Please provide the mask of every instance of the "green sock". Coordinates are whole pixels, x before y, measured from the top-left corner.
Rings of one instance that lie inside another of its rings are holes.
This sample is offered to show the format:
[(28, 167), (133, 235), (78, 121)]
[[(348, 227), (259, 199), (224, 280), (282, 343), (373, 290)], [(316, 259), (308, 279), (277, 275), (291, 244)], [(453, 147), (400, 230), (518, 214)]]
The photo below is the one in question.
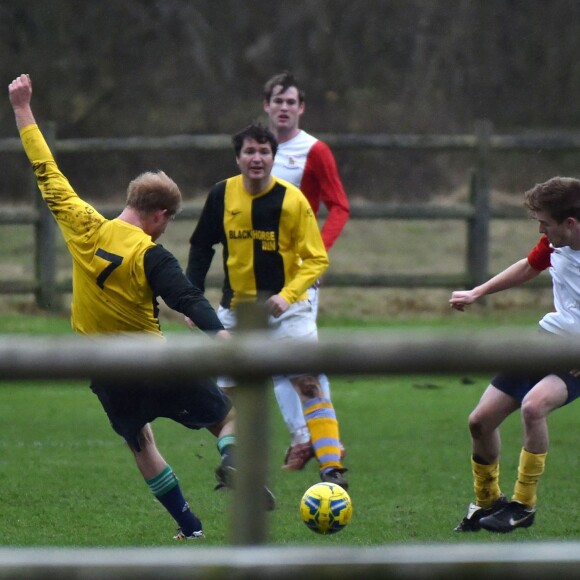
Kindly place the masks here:
[(233, 466), (233, 451), (235, 447), (236, 438), (233, 434), (231, 435), (225, 435), (219, 438), (217, 442), (217, 448), (219, 452), (222, 459), (222, 465)]
[(188, 504), (183, 495), (179, 485), (177, 477), (170, 466), (166, 466), (160, 474), (146, 482), (155, 497), (165, 508), (174, 519), (186, 536), (190, 536), (194, 532), (201, 531), (202, 527), (201, 521), (197, 517), (190, 509)]
[(168, 492), (169, 490), (178, 485), (178, 480), (171, 467), (168, 464), (161, 473), (150, 480), (146, 480), (146, 482), (154, 496), (158, 497)]

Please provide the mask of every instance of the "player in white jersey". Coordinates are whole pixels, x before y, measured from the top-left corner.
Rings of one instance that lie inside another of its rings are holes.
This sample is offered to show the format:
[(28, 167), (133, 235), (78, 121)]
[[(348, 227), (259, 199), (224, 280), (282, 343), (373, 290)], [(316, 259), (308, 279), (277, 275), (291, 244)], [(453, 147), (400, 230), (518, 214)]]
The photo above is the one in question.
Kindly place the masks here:
[[(500, 374), (493, 379), (469, 417), (469, 425), (472, 441), (472, 457), (471, 461), (476, 501), (470, 504), (467, 514), (455, 529), (460, 532), (478, 531), (482, 528), (494, 532), (510, 532), (519, 527), (530, 527), (535, 519), (538, 482), (544, 471), (548, 445), (547, 417), (552, 411), (573, 401), (580, 395), (580, 372), (575, 370), (536, 376), (519, 376)], [(469, 291), (454, 291), (450, 300), (451, 307), (461, 311), (483, 296), (519, 285), (537, 276), (542, 271), (549, 268), (552, 279), (555, 311), (545, 315), (539, 322), (543, 335), (580, 336), (580, 180), (556, 177), (534, 187), (525, 194), (525, 203), (539, 224), (539, 232), (544, 235), (527, 257), (517, 262), (485, 283)], [(517, 479), (511, 501), (502, 494), (499, 483), (500, 425), (517, 408), (521, 409), (524, 442), (520, 456)]]
[[(264, 108), (269, 118), (269, 127), (276, 137), (278, 144), (272, 174), (291, 183), (300, 189), (308, 200), (316, 215), (322, 203), (327, 209), (328, 213), (320, 232), (327, 252), (339, 236), (349, 217), (349, 204), (330, 148), (323, 142), (300, 129), (299, 122), (305, 109), (304, 94), (293, 75), (285, 72), (268, 79), (264, 88)], [(275, 379), (275, 394), (281, 411), (292, 438), (282, 468), (286, 470), (300, 470), (314, 455), (302, 407), (295, 390), (286, 378)], [(307, 293), (316, 317), (318, 309), (318, 282)], [(330, 400), (330, 386), (326, 374), (320, 374), (319, 379), (326, 395)]]

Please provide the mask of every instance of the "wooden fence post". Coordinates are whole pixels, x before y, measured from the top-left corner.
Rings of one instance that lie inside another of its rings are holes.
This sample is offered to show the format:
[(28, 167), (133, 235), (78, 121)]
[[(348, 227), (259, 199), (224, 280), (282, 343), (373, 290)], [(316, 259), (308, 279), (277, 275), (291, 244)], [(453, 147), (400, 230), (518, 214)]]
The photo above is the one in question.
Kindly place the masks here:
[[(35, 224), (35, 272), (36, 288), (35, 293), (37, 306), (43, 309), (60, 310), (60, 295), (57, 291), (56, 284), (56, 239), (58, 228), (54, 218), (39, 192), (35, 180), (34, 185), (34, 196), (35, 204), (38, 214), (38, 218)], [(56, 122), (47, 122), (43, 134), (54, 155), (56, 136)]]
[(471, 182), (470, 201), (474, 210), (473, 216), (467, 222), (468, 231), (467, 250), (467, 273), (471, 288), (487, 280), (489, 273), (489, 230), (491, 215), (489, 184), (489, 163), (490, 141), (493, 127), (491, 121), (481, 121), (476, 124), (476, 132), (478, 144), (476, 169), (472, 176)]
[[(240, 546), (265, 544), (267, 540), (267, 528), (266, 497), (263, 491), (267, 481), (269, 458), (270, 427), (269, 412), (271, 392), (269, 377), (251, 374), (236, 377), (234, 400), (236, 411), (236, 431), (237, 437), (236, 452), (237, 476), (232, 505), (232, 518), (230, 532), (232, 544)], [(267, 331), (267, 315), (264, 306), (251, 302), (240, 303), (237, 309), (238, 322), (236, 331), (239, 336), (245, 331)], [(243, 339), (241, 335), (231, 341)]]

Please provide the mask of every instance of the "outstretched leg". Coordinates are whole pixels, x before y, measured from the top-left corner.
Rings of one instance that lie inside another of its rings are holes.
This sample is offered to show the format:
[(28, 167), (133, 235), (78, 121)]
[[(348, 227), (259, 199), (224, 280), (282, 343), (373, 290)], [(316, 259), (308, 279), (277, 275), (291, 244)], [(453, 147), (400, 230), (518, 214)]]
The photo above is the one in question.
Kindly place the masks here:
[(177, 477), (170, 466), (166, 462), (159, 452), (156, 446), (151, 426), (147, 424), (142, 428), (137, 437), (137, 443), (129, 446), (135, 458), (137, 466), (154, 496), (165, 508), (177, 523), (180, 529), (176, 537), (177, 539), (203, 537), (201, 520), (191, 511), (182, 493)]

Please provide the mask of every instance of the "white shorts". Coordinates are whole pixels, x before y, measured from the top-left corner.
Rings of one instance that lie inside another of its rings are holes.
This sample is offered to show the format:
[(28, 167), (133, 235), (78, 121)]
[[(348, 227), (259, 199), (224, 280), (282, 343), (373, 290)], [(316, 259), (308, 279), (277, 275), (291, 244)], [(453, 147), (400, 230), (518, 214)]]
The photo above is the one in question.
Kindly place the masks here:
[[(268, 325), (271, 335), (274, 340), (281, 340), (290, 339), (304, 341), (317, 342), (318, 338), (318, 334), (316, 320), (316, 314), (309, 299), (292, 304), (281, 316), (277, 317), (269, 316), (268, 321)], [(237, 316), (234, 310), (224, 308), (220, 305), (217, 311), (218, 317), (226, 329), (230, 331), (236, 327), (237, 323)], [(235, 383), (232, 377), (218, 377), (217, 384), (223, 388), (235, 386)], [(286, 376), (291, 377), (301, 376), (302, 372)]]
[(316, 320), (318, 312), (319, 296), (319, 283), (317, 282), (307, 290), (308, 296), (308, 300), (310, 301), (314, 314)]

